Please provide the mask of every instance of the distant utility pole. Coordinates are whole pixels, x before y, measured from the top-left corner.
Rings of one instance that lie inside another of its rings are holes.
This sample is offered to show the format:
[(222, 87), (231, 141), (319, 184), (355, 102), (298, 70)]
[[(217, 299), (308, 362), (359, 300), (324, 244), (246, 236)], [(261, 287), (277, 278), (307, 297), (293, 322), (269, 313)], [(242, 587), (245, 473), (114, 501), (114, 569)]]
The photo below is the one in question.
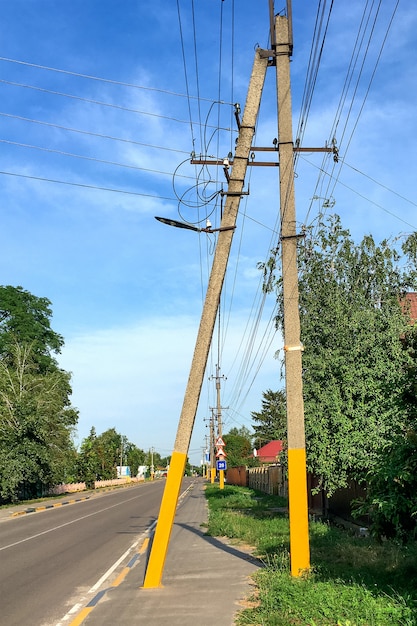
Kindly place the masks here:
[[(218, 437), (222, 437), (223, 432), (222, 431), (222, 410), (220, 394), (221, 392), (221, 386), (220, 379), (225, 377), (220, 375), (220, 366), (216, 363), (216, 376), (214, 377), (216, 381), (216, 407), (217, 425)], [(209, 379), (213, 379), (212, 375)]]
[[(224, 376), (220, 376), (220, 366), (216, 363), (216, 374), (215, 378), (216, 382), (216, 405), (217, 427), (217, 437), (222, 438), (223, 431), (222, 428), (222, 417), (221, 394), (221, 378), (224, 378)], [(224, 489), (224, 469), (219, 469), (219, 483), (220, 489)]]
[(215, 455), (214, 451), (215, 449), (214, 445), (215, 441), (215, 432), (214, 419), (215, 421), (214, 413), (214, 409), (211, 409), (212, 413), (210, 419), (210, 477), (211, 483), (214, 483), (215, 475)]
[(278, 15), (275, 20), (275, 39), (278, 112), (278, 141), (279, 163), (282, 264), (284, 326), (284, 339), (287, 416), (289, 504), (291, 575), (299, 576), (310, 567), (310, 555), (308, 525), (308, 506), (306, 472), (306, 462), (302, 374), (299, 305), (298, 290), (297, 245), (294, 186), (294, 149), (292, 133), (292, 118), (290, 72), (290, 56), (292, 52), (292, 34), (290, 29), (291, 1), (287, 0), (288, 17)]
[(242, 122), (239, 121), (239, 134), (231, 172), (227, 172), (228, 186), (225, 205), (221, 222), (221, 228), (226, 228), (219, 233), (193, 357), (181, 413), (173, 452), (147, 568), (144, 583), (144, 588), (152, 588), (160, 586), (183, 475), (184, 471), (210, 348), (235, 227), (247, 169), (264, 83), (269, 56), (256, 49), (255, 56)]

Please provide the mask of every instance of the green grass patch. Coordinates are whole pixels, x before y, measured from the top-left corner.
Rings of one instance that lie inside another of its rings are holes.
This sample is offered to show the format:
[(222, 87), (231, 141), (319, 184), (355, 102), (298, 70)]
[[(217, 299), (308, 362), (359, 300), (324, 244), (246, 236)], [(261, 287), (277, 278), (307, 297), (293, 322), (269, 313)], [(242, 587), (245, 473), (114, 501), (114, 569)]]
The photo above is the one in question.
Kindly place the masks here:
[(255, 555), (261, 559), (264, 565), (254, 577), (257, 586), (253, 608), (246, 609), (240, 613), (236, 624), (243, 626), (417, 626), (417, 545), (402, 546), (391, 542), (379, 544), (369, 537), (361, 537), (321, 522), (310, 522), (311, 572), (303, 578), (291, 578), (289, 564), (289, 525), (283, 498), (264, 495), (251, 489), (226, 485), (222, 491), (217, 484), (208, 484), (206, 488), (209, 510), (208, 535), (236, 538), (253, 545)]

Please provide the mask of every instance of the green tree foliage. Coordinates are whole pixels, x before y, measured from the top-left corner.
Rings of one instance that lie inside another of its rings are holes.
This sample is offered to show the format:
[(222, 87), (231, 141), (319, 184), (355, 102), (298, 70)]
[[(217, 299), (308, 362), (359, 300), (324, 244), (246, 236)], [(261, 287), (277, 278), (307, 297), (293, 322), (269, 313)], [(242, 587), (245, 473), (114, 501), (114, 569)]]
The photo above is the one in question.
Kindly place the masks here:
[(228, 467), (237, 467), (243, 465), (253, 464), (253, 461), (250, 457), (252, 453), (252, 447), (249, 430), (244, 427), (242, 429), (232, 428), (223, 438), (226, 445), (225, 450), (227, 454), (227, 463)]
[[(330, 494), (339, 487), (345, 486), (350, 477), (362, 481), (379, 460), (381, 451), (391, 442), (404, 425), (405, 415), (399, 408), (406, 356), (401, 342), (407, 323), (400, 305), (400, 301), (412, 278), (401, 266), (399, 253), (387, 240), (377, 245), (371, 236), (367, 236), (358, 244), (354, 243), (348, 231), (343, 229), (338, 216), (334, 216), (325, 223), (321, 223), (318, 230), (308, 229), (305, 241), (299, 250), (301, 339), (305, 347), (303, 355), (303, 376), (308, 468), (320, 479), (320, 485)], [(282, 298), (280, 294), (282, 285), (278, 280), (279, 304), (278, 324), (283, 324)], [(267, 274), (272, 266), (271, 262), (264, 270)], [(271, 284), (270, 276), (265, 282)]]
[(130, 467), (132, 476), (135, 476), (139, 465), (145, 464), (145, 453), (127, 440), (127, 438), (118, 433), (115, 428), (111, 428), (105, 431), (100, 435), (96, 435), (96, 429), (92, 427), (88, 437), (83, 440), (80, 449), (78, 456), (78, 480), (85, 481), (88, 486), (92, 486), (95, 481), (112, 479), (117, 478), (117, 467), (122, 462)]
[(21, 287), (0, 286), (0, 486), (2, 498), (15, 499), (23, 487), (28, 495), (40, 487), (64, 480), (74, 460), (74, 449), (71, 437), (78, 418), (77, 411), (70, 406), (69, 398), (71, 394), (70, 375), (59, 368), (53, 353), (58, 354), (63, 344), (63, 337), (51, 329), (50, 320), (52, 313), (50, 300), (32, 295)]
[(2, 358), (12, 357), (16, 341), (23, 345), (30, 345), (33, 359), (38, 365), (41, 372), (58, 367), (51, 353), (59, 353), (64, 343), (63, 337), (51, 329), (50, 320), (52, 314), (51, 303), (48, 299), (35, 296), (21, 287), (0, 286), (0, 354)]
[(286, 440), (287, 427), (286, 406), (285, 394), (283, 390), (273, 391), (269, 389), (263, 393), (262, 406), (261, 412), (252, 412), (251, 415), (254, 422), (253, 429), (254, 433), (253, 438), (258, 448), (261, 447), (274, 440)]
[(7, 357), (0, 357), (0, 494), (4, 499), (17, 500), (20, 490), (24, 487), (26, 495), (34, 495), (41, 486), (56, 484), (65, 479), (68, 465), (73, 461), (73, 453), (72, 434), (78, 418), (77, 411), (70, 406), (68, 398), (71, 392), (69, 374), (57, 368), (40, 372), (36, 353), (30, 344), (9, 343)]
[(145, 452), (134, 444), (129, 442), (127, 442), (125, 446), (126, 464), (130, 467), (132, 476), (137, 476), (138, 471), (138, 467), (145, 464)]
[(417, 326), (413, 326), (406, 331), (402, 339), (404, 348), (410, 358), (407, 366), (404, 371), (405, 377), (401, 395), (402, 404), (401, 409), (406, 417), (403, 429), (385, 446), (374, 468), (367, 474), (367, 499), (362, 503), (358, 503), (356, 514), (369, 515), (371, 520), (371, 529), (377, 537), (397, 538), (405, 542), (412, 538), (417, 539)]

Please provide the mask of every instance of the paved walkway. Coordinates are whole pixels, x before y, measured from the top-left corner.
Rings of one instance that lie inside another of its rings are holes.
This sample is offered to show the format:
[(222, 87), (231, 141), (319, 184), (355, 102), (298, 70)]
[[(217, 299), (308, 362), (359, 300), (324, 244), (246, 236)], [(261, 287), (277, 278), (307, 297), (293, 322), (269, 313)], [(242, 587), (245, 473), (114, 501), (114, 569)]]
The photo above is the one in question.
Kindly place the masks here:
[(73, 625), (81, 623), (86, 626), (118, 626), (124, 624), (155, 626), (233, 626), (235, 614), (242, 608), (242, 602), (251, 592), (250, 576), (261, 566), (250, 554), (249, 550), (230, 542), (206, 536), (204, 525), (207, 521), (207, 506), (204, 494), (204, 482), (198, 479), (180, 503), (173, 528), (162, 581), (164, 587), (156, 589), (142, 589), (146, 562), (145, 555), (133, 566), (121, 584), (115, 587), (107, 585), (107, 589), (102, 589), (91, 603), (90, 611), (81, 622), (74, 620)]

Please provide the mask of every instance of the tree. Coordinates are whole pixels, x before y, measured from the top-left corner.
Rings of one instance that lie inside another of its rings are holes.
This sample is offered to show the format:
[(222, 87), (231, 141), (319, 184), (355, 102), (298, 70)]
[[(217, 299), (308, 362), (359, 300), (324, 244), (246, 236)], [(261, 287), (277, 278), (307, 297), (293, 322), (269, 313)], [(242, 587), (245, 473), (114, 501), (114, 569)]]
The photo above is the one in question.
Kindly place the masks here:
[[(325, 223), (320, 223), (317, 234), (312, 228), (307, 229), (305, 242), (299, 249), (301, 338), (305, 348), (303, 355), (303, 380), (305, 404), (306, 440), (308, 468), (319, 478), (320, 486), (329, 494), (339, 487), (345, 486), (351, 477), (364, 482), (369, 470), (374, 468), (382, 451), (402, 429), (406, 416), (399, 408), (405, 365), (408, 358), (400, 342), (407, 325), (400, 303), (404, 293), (412, 282), (410, 273), (400, 266), (400, 253), (386, 240), (377, 245), (371, 236), (366, 236), (359, 245), (354, 243), (348, 231), (343, 229), (338, 216), (333, 216)], [(276, 281), (279, 309), (277, 324), (283, 324), (281, 281)], [(267, 289), (273, 282), (269, 273), (273, 266), (271, 262), (264, 267)]]
[(5, 286), (0, 286), (0, 355), (4, 358), (12, 356), (13, 348), (16, 342), (31, 346), (32, 356), (42, 372), (56, 368), (57, 364), (51, 353), (59, 353), (64, 343), (63, 337), (51, 329), (50, 320), (52, 315), (51, 302), (46, 298), (35, 296), (21, 287)]
[(117, 471), (116, 467), (120, 464), (121, 456), (122, 436), (116, 432), (115, 428), (111, 428), (105, 431), (101, 434), (97, 436), (95, 427), (92, 427), (88, 436), (83, 441), (80, 448), (78, 465), (79, 467), (79, 479), (86, 482), (90, 487), (95, 481), (102, 480), (108, 480), (117, 478)]
[[(88, 436), (82, 442), (78, 457), (78, 479), (86, 482), (90, 487), (96, 480), (109, 480), (117, 477), (117, 467), (122, 463), (130, 467), (132, 476), (137, 476), (138, 466), (145, 464), (145, 452), (127, 440), (127, 437), (118, 433), (114, 427), (106, 430), (102, 434), (97, 435), (95, 427), (92, 427)], [(156, 458), (159, 458), (156, 452)]]
[(63, 479), (67, 472), (67, 466), (73, 464), (73, 450), (72, 434), (78, 418), (78, 412), (70, 406), (69, 398), (71, 394), (70, 374), (60, 369), (53, 355), (58, 353), (63, 345), (63, 337), (51, 329), (50, 320), (52, 313), (49, 299), (36, 297), (21, 287), (0, 286), (0, 485), (2, 496), (15, 499), (23, 486), (29, 492), (35, 492), (38, 488)]
[(4, 499), (17, 500), (20, 491), (23, 487), (27, 495), (35, 495), (41, 487), (61, 482), (65, 476), (67, 467), (73, 451), (72, 435), (78, 418), (77, 411), (69, 405), (70, 383), (70, 375), (58, 368), (40, 373), (37, 361), (37, 355), (30, 344), (15, 343), (8, 346), (8, 357), (0, 357), (0, 494)]
[(255, 444), (261, 447), (274, 440), (286, 440), (287, 427), (286, 406), (285, 394), (283, 390), (273, 391), (269, 389), (265, 392), (263, 392), (262, 409), (260, 412), (251, 412), (252, 420), (256, 423), (253, 427)]
[(78, 479), (85, 482), (87, 487), (93, 486), (94, 482), (97, 478), (99, 471), (100, 464), (98, 454), (97, 455), (96, 442), (97, 436), (95, 427), (93, 426), (90, 430), (88, 437), (83, 440), (81, 444), (78, 456)]
[(372, 471), (367, 474), (367, 495), (364, 501), (357, 504), (355, 513), (359, 515), (368, 515), (371, 520), (371, 532), (379, 538), (386, 537), (399, 539), (404, 542), (417, 537), (417, 326), (414, 325), (407, 330), (402, 339), (403, 346), (410, 358), (408, 365), (405, 369), (405, 383), (401, 392), (402, 410), (406, 414), (405, 427), (387, 444)]
[(145, 452), (134, 444), (130, 442), (126, 442), (125, 451), (127, 461), (126, 463), (130, 468), (132, 476), (137, 476), (138, 471), (138, 467), (145, 464)]
[(243, 429), (233, 428), (223, 437), (226, 446), (225, 450), (227, 454), (227, 462), (229, 467), (237, 467), (242, 465), (246, 465), (250, 463), (250, 456), (252, 453), (252, 445), (250, 439), (247, 435), (248, 430), (243, 427)]

